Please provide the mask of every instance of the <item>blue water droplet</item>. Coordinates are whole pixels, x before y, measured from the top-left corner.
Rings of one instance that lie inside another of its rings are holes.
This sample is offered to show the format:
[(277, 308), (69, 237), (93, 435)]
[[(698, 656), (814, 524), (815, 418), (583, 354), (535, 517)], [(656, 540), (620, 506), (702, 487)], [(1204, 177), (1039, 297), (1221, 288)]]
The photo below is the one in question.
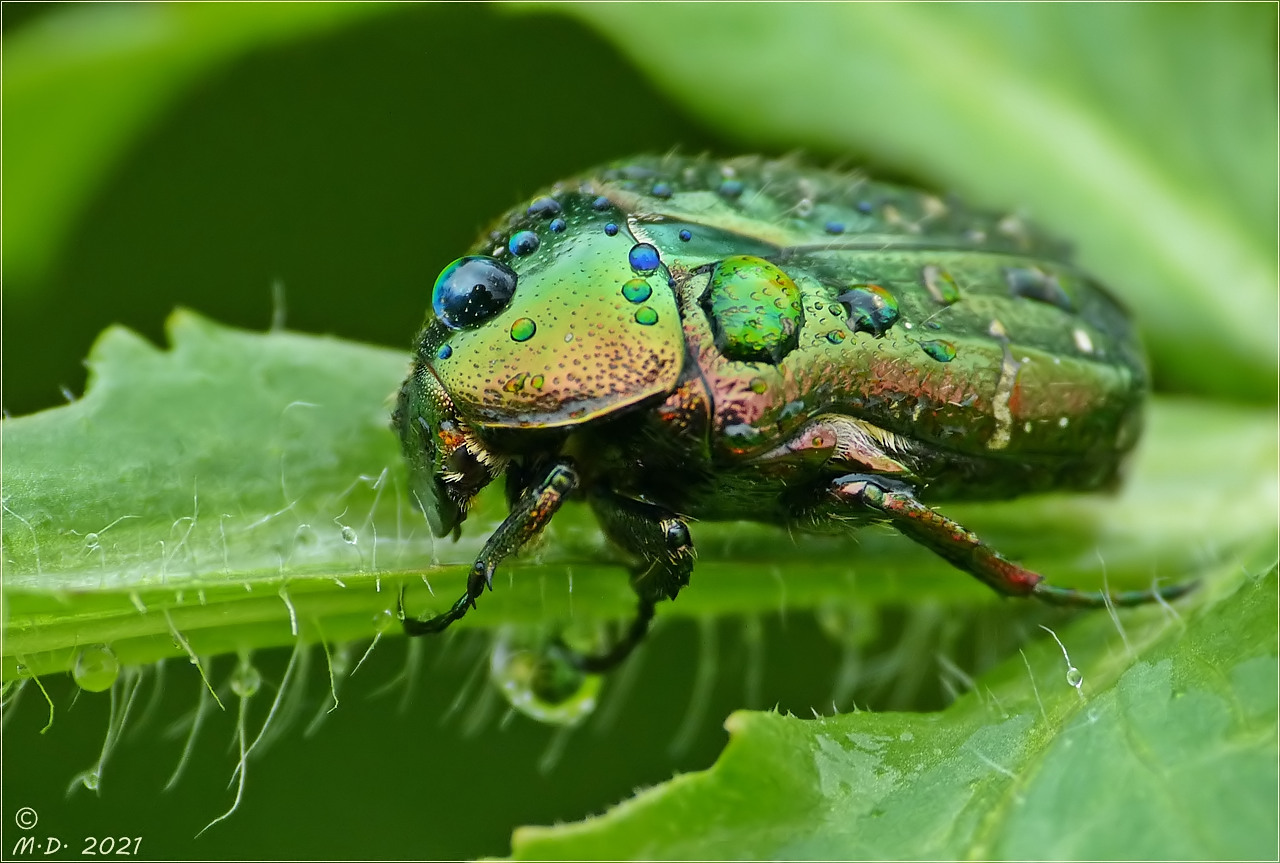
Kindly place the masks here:
[(557, 215), (561, 212), (561, 205), (553, 198), (544, 196), (536, 199), (531, 203), (527, 209), (528, 215), (545, 218)]
[(855, 206), (858, 211), (865, 214), (871, 213), (873, 209), (873, 205), (868, 201), (859, 201)]
[(460, 329), (475, 326), (496, 315), (510, 302), (519, 278), (512, 269), (500, 261), (488, 256), (468, 256), (455, 260), (443, 270), (432, 288), (432, 309), (436, 318), (451, 329)]
[(649, 274), (657, 270), (661, 262), (660, 255), (655, 247), (646, 243), (641, 243), (632, 247), (628, 256), (629, 264), (634, 271), (641, 274)]
[(552, 232), (558, 233), (563, 232), (566, 228), (566, 223), (564, 219), (560, 218), (555, 218), (550, 222), (549, 227)]
[(740, 196), (744, 189), (743, 183), (739, 180), (735, 179), (726, 179), (720, 185), (719, 190), (719, 194), (727, 198), (734, 199)]
[(613, 223), (609, 223), (605, 225), (604, 230), (606, 234), (611, 237), (617, 235), (619, 229), (617, 225)]
[(669, 198), (672, 194), (672, 189), (669, 183), (663, 182), (658, 182), (653, 185), (651, 192), (652, 195), (659, 198)]
[(681, 230), (678, 236), (681, 241), (688, 242), (692, 239), (692, 233), (688, 230)]
[(538, 237), (534, 232), (527, 230), (523, 230), (518, 232), (512, 236), (509, 242), (508, 247), (511, 253), (518, 256), (522, 256), (531, 254), (539, 248), (540, 242)]
[(602, 196), (600, 196), (595, 198), (592, 204), (593, 209), (600, 211), (609, 209), (612, 205), (609, 199)]
[(845, 229), (845, 225), (843, 223), (836, 221), (828, 221), (824, 227), (825, 231), (829, 234), (838, 235), (843, 233)]
[(451, 346), (446, 344), (440, 347), (437, 353), (437, 359), (444, 360), (450, 358), (453, 352)]

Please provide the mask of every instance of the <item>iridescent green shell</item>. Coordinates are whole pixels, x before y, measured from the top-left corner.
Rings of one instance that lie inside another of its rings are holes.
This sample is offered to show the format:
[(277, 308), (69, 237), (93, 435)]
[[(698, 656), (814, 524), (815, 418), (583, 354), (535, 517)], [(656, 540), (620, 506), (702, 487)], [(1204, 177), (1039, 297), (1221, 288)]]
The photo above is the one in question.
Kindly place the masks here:
[(478, 428), (569, 428), (643, 404), (663, 404), (655, 416), (709, 447), (706, 456), (719, 465), (760, 457), (823, 412), (852, 416), (947, 457), (978, 459), (968, 476), (937, 476), (931, 489), (944, 494), (998, 494), (999, 464), (1040, 465), (1043, 487), (1062, 485), (1074, 470), (1082, 486), (1103, 481), (1137, 438), (1148, 375), (1128, 315), (1108, 293), (1069, 262), (1065, 249), (1013, 216), (978, 212), (926, 192), (782, 161), (752, 157), (728, 160), (673, 157), (639, 157), (556, 185), (500, 220), (471, 253), (490, 256), (518, 274), (518, 288), (503, 311), (473, 328), (449, 329), (428, 322), (418, 352), (466, 422)]
[(430, 367), (453, 399), (457, 409), (475, 422), (497, 427), (554, 426), (580, 423), (672, 389), (682, 367), (683, 341), (676, 303), (664, 271), (634, 267), (630, 253), (639, 244), (626, 230), (606, 231), (609, 225), (625, 224), (625, 217), (613, 207), (592, 207), (594, 196), (560, 195), (554, 213), (567, 224), (565, 230), (551, 231), (551, 219), (526, 211), (500, 236), (487, 240), (472, 251), (506, 261), (518, 275), (518, 287), (506, 308), (479, 326), (437, 332), (432, 339)]

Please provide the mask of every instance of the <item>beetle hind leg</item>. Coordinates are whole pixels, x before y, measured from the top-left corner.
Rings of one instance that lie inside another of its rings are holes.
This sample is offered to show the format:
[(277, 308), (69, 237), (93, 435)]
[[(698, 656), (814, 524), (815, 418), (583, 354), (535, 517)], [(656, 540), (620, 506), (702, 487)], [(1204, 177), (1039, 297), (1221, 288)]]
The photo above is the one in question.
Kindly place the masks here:
[(694, 548), (685, 521), (675, 514), (661, 507), (606, 492), (592, 496), (592, 504), (603, 530), (610, 539), (639, 561), (632, 571), (632, 586), (638, 598), (637, 613), (621, 638), (600, 654), (580, 654), (564, 649), (570, 662), (583, 671), (600, 674), (609, 671), (625, 660), (646, 637), (654, 616), (656, 603), (663, 599), (674, 599), (683, 587), (688, 584), (695, 557)]
[(1003, 595), (1035, 598), (1056, 605), (1081, 607), (1130, 606), (1176, 598), (1193, 589), (1194, 582), (1141, 591), (1083, 591), (1049, 585), (1041, 575), (1006, 559), (972, 532), (921, 502), (908, 483), (886, 477), (863, 474), (848, 474), (832, 481), (830, 491), (838, 500), (870, 511), (878, 518)]

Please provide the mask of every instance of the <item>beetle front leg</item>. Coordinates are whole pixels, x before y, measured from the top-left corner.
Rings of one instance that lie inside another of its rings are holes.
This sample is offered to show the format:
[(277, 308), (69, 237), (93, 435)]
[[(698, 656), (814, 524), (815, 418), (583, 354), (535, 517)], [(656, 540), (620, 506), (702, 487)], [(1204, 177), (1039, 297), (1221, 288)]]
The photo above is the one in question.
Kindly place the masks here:
[(402, 603), (401, 614), (405, 633), (411, 636), (438, 633), (463, 616), (485, 589), (492, 589), (493, 574), (500, 562), (541, 532), (568, 496), (578, 485), (578, 473), (569, 459), (552, 462), (541, 481), (531, 486), (512, 507), (507, 517), (489, 538), (473, 565), (469, 575), (466, 592), (448, 611), (424, 620), (404, 617)]
[(624, 636), (604, 653), (592, 655), (576, 654), (566, 648), (569, 661), (582, 670), (593, 673), (606, 673), (627, 658), (646, 636), (654, 616), (656, 603), (663, 599), (674, 599), (689, 580), (695, 557), (695, 552), (685, 521), (675, 514), (660, 507), (607, 492), (592, 497), (593, 508), (608, 538), (640, 561), (633, 571), (631, 583), (638, 597), (637, 613)]
[(832, 481), (830, 491), (837, 499), (871, 510), (900, 532), (934, 552), (958, 568), (972, 575), (1003, 595), (1024, 597), (1031, 596), (1052, 604), (1079, 607), (1128, 606), (1175, 598), (1190, 590), (1194, 584), (1174, 585), (1156, 590), (1111, 592), (1086, 591), (1057, 587), (1046, 583), (1041, 575), (1006, 559), (972, 532), (921, 502), (910, 485), (899, 480), (863, 474), (850, 474)]

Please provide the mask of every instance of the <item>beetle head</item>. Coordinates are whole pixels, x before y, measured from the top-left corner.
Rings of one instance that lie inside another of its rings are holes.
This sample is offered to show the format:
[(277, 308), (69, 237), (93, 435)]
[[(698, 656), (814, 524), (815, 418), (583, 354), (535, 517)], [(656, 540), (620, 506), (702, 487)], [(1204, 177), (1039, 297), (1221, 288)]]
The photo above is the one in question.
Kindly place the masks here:
[(656, 248), (637, 242), (620, 210), (575, 193), (535, 200), (535, 205), (508, 218), (504, 231), (495, 231), (482, 249), (491, 253), (460, 258), (445, 268), (435, 283), (427, 329), (423, 334), (424, 356), (458, 414), (476, 427), (551, 428), (578, 424), (673, 389), (681, 372), (686, 345), (674, 294)]
[(402, 386), (392, 421), (400, 436), (409, 471), (410, 496), (416, 506), (423, 511), (434, 534), (444, 536), (455, 530), (465, 518), (466, 511), (476, 494), (505, 468), (505, 460), (486, 449), (457, 414), (447, 392), (427, 366), (420, 360)]

